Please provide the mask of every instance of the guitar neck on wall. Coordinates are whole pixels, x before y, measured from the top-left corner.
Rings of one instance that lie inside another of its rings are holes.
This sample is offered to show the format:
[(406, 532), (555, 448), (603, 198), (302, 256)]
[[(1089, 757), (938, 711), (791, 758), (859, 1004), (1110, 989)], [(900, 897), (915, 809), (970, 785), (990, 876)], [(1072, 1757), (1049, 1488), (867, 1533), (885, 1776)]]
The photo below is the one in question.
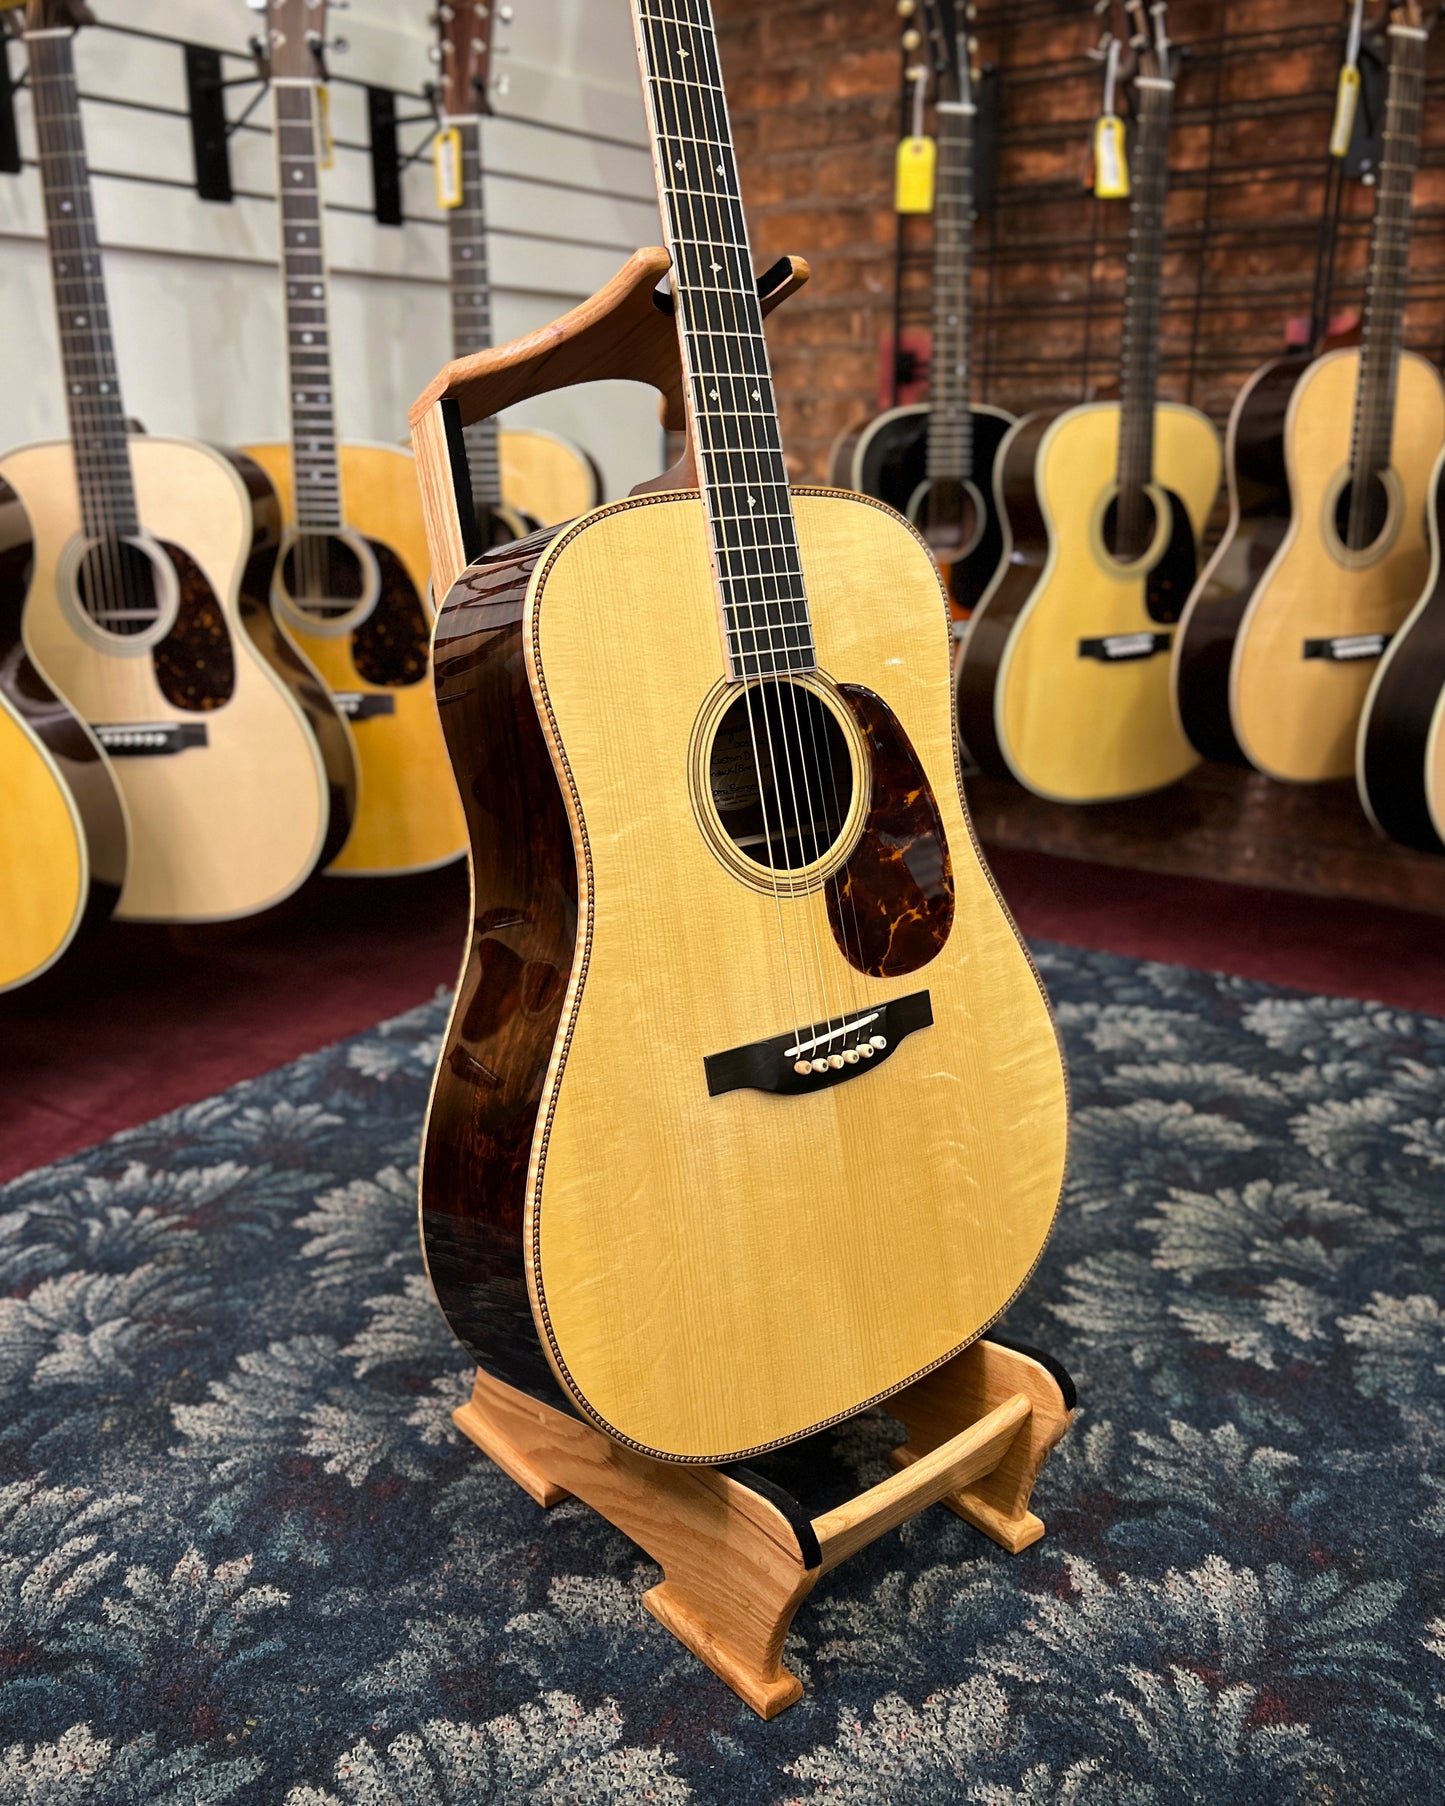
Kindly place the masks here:
[(1003, 554), (1003, 535), (992, 487), (994, 459), (1014, 416), (976, 402), (973, 390), (972, 277), (976, 203), (978, 79), (963, 11), (950, 0), (924, 0), (923, 16), (938, 95), (929, 403), (888, 410), (859, 431), (844, 435), (833, 450), (832, 475), (834, 482), (890, 502), (919, 527), (933, 550), (958, 615), (966, 616), (986, 592)]
[[(491, 348), (493, 340), (493, 296), (490, 270), (483, 149), (484, 119), (491, 115), (496, 24), (510, 20), (512, 10), (491, 0), (452, 0), (438, 8), (439, 115), (438, 190), (447, 214), (453, 358), (462, 359)], [(587, 453), (563, 438), (533, 429), (502, 429), (495, 416), (469, 424), (464, 439), (480, 543), (485, 546), (507, 543), (539, 526), (584, 512), (601, 499), (600, 475)]]

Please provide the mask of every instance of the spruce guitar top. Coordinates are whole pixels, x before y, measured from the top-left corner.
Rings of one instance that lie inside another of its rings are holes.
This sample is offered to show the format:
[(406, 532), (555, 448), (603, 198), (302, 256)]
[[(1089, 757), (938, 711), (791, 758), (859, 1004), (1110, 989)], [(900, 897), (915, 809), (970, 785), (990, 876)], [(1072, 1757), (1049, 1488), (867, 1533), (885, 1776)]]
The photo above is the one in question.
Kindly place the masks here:
[(1172, 715), (1169, 675), (1174, 628), (1197, 577), (1197, 548), (1220, 481), (1221, 453), (1214, 426), (1196, 409), (1157, 401), (1164, 221), (1173, 81), (1163, 5), (1130, 1), (1139, 71), (1120, 400), (1027, 417), (1011, 429), (998, 458), (996, 486), (1005, 508), (1008, 558), (977, 612), (959, 664), (959, 730), (978, 764), (1057, 801), (1089, 802), (1142, 794), (1179, 779), (1197, 760)]
[(232, 457), (189, 441), (129, 434), (118, 380), (82, 130), (72, 50), (73, 30), (86, 11), (63, 0), (30, 0), (25, 32), (71, 438), (23, 448), (0, 458), (0, 477), (20, 496), (34, 532), (33, 569), (22, 622), (26, 649), (46, 681), (95, 732), (124, 801), (130, 848), (116, 914), (133, 919), (205, 921), (250, 914), (294, 892), (323, 856), (331, 821), (331, 786), (309, 723), (311, 674), (291, 664), (277, 670), (247, 632), (246, 598), (267, 558), (266, 486)]
[(976, 109), (968, 34), (955, 0), (925, 0), (924, 12), (938, 85), (933, 312), (929, 403), (893, 408), (837, 442), (832, 455), (832, 482), (888, 502), (918, 526), (936, 556), (957, 615), (967, 615), (985, 594), (1003, 557), (1004, 539), (992, 485), (995, 457), (1014, 416), (973, 399), (971, 341)]
[[(489, 114), (494, 31), (499, 9), (493, 0), (453, 0), (437, 10), (440, 109), (439, 186), (447, 201), (453, 356), (461, 359), (492, 344), (492, 313), (482, 152), (483, 118)], [(467, 427), (465, 441), (475, 515), (482, 545), (503, 544), (543, 525), (584, 514), (601, 499), (601, 478), (594, 463), (582, 449), (560, 436), (534, 428), (502, 427), (493, 417)]]
[(322, 679), (360, 772), (359, 795), (349, 834), (326, 868), (337, 875), (377, 875), (430, 868), (458, 857), (465, 843), (461, 812), (452, 790), (428, 675), (431, 623), (424, 527), (411, 454), (393, 445), (337, 444), (318, 134), (318, 102), (326, 12), (324, 0), (267, 0), (265, 42), (274, 96), (283, 290), (287, 331), (291, 437), (288, 443), (246, 447), (280, 495), (285, 522), (270, 598), (275, 630)]
[(472, 834), (475, 930), (436, 1077), (421, 1166), (421, 1223), (429, 1274), (449, 1323), (485, 1370), (544, 1399), (564, 1398), (613, 1437), (673, 1461), (718, 1462), (796, 1438), (895, 1391), (981, 1334), (1026, 1283), (1052, 1225), (1064, 1169), (1067, 1100), (1060, 1048), (1039, 981), (979, 858), (963, 807), (953, 726), (947, 601), (923, 540), (885, 506), (863, 497), (789, 489), (709, 0), (634, 0), (633, 12), (668, 247), (689, 425), (701, 491), (644, 493), (475, 561), (451, 588), (437, 621), (436, 691)]
[(113, 911), (125, 877), (127, 837), (123, 803), (107, 759), (92, 733), (46, 683), (24, 650), (22, 616), (32, 552), (31, 529), (18, 495), (0, 480), (0, 992), (38, 977), (59, 959), (79, 931), (102, 923)]
[[(1426, 586), (1431, 559), (1426, 527), (1431, 471), (1445, 441), (1445, 386), (1430, 362), (1400, 347), (1408, 274), (1413, 176), (1419, 159), (1426, 37), (1418, 5), (1407, 4), (1389, 26), (1389, 91), (1371, 251), (1363, 347), (1327, 352), (1306, 367), (1289, 393), (1282, 438), (1291, 505), (1288, 532), (1248, 599), (1230, 647), (1227, 702), (1233, 736), (1246, 759), (1274, 777), (1304, 782), (1346, 777), (1356, 769), (1357, 736), (1367, 696), (1379, 676), (1382, 691), (1406, 676), (1404, 666), (1384, 676), (1380, 659)], [(1209, 610), (1202, 598), (1189, 625), (1189, 645), (1212, 632)], [(1218, 682), (1206, 691), (1204, 705), (1217, 719), (1221, 705)], [(1367, 809), (1377, 780), (1366, 770), (1362, 781)], [(1181, 664), (1181, 711), (1188, 710), (1187, 669)]]

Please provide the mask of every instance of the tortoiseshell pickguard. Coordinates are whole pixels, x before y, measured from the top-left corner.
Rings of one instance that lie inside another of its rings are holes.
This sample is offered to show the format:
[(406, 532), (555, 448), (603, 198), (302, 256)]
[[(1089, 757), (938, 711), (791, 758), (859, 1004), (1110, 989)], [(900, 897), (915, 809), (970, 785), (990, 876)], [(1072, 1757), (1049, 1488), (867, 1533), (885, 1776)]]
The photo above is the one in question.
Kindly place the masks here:
[(857, 846), (827, 892), (828, 914), (834, 937), (848, 962), (871, 977), (894, 977), (914, 971), (929, 963), (946, 944), (954, 917), (954, 887), (950, 855), (941, 817), (926, 777), (903, 728), (881, 698), (862, 686), (842, 685), (839, 692), (850, 707), (867, 746), (871, 763), (871, 790), (867, 820)]
[(421, 682), (429, 670), (430, 625), (416, 588), (398, 555), (379, 541), (368, 540), (380, 572), (380, 589), (374, 608), (352, 635), (351, 656), (360, 679), (372, 685), (402, 688)]
[(206, 576), (187, 552), (172, 543), (161, 545), (176, 571), (179, 589), (179, 611), (170, 633), (153, 649), (152, 660), (157, 684), (167, 701), (177, 709), (200, 713), (216, 710), (230, 701), (235, 685), (235, 655), (222, 609)]

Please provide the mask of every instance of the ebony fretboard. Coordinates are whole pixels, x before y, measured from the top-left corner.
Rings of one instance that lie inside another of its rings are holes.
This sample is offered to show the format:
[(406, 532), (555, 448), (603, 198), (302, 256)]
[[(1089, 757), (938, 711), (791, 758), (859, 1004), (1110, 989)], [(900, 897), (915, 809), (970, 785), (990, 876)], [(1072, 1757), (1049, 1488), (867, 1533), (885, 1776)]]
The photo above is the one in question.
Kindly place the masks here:
[(1351, 471), (1353, 482), (1347, 540), (1357, 550), (1369, 542), (1370, 476), (1389, 467), (1393, 434), (1397, 374), (1410, 251), (1412, 187), (1420, 153), (1421, 113), (1424, 93), (1426, 32), (1399, 23), (1390, 27), (1390, 73), (1383, 149), (1373, 227), (1364, 332), (1353, 432)]
[(47, 234), (73, 450), (85, 533), (92, 538), (137, 532), (138, 519), (126, 433), (126, 420), (115, 363), (108, 306), (81, 123), (70, 30), (45, 30), (26, 34)]
[(329, 332), (329, 302), (319, 176), (318, 126), (315, 83), (280, 79), (274, 83), (275, 121), (283, 283), (287, 329), (290, 409), (296, 520), (303, 527), (324, 528), (342, 525), (343, 516), (337, 455)]
[(927, 474), (931, 481), (970, 479), (973, 462), (969, 320), (974, 206), (974, 105), (943, 101), (938, 108), (932, 344)]
[[(461, 204), (448, 212), (453, 355), (459, 359), (489, 348), (492, 343), (491, 300), (481, 146), (481, 121), (477, 116), (448, 118), (445, 123), (458, 131), (461, 153)], [(495, 416), (467, 425), (464, 436), (473, 494), (479, 505), (494, 506), (501, 498), (498, 424)]]
[(1155, 419), (1160, 357), (1161, 297), (1165, 207), (1168, 187), (1168, 149), (1174, 83), (1161, 77), (1141, 76), (1138, 81), (1139, 121), (1134, 157), (1127, 263), (1125, 312), (1121, 359), (1121, 427), (1118, 464), (1119, 512), (1116, 550), (1128, 558), (1143, 554), (1151, 528), (1145, 490), (1153, 479)]
[(687, 381), (687, 399), (720, 596), (730, 673), (736, 678), (811, 669), (816, 661), (768, 359), (709, 0), (633, 0), (634, 17)]

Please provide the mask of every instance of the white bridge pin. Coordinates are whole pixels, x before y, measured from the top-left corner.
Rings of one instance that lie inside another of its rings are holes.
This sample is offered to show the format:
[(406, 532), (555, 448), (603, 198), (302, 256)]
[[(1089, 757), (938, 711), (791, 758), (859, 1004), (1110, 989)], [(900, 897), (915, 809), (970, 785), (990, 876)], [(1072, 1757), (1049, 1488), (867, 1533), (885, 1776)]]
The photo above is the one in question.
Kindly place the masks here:
[(815, 1058), (811, 1063), (811, 1070), (816, 1073), (826, 1072), (828, 1069), (828, 1062), (826, 1058)]
[(859, 1046), (858, 1051), (859, 1056), (865, 1060), (871, 1059), (874, 1055), (874, 1050), (870, 1042), (864, 1042)]
[(843, 1061), (850, 1065), (857, 1065), (860, 1056), (857, 1049), (850, 1048), (844, 1051), (842, 1057)]
[(795, 1061), (793, 1071), (800, 1076), (806, 1076), (810, 1074), (812, 1069), (810, 1061), (804, 1060)]
[(871, 1044), (873, 1048), (879, 1051), (885, 1050), (888, 1044), (886, 1038), (880, 1034), (875, 1034), (871, 1039)]
[(841, 1054), (834, 1054), (829, 1056), (828, 1061), (830, 1068), (837, 1070), (841, 1070), (844, 1065), (844, 1060)]

